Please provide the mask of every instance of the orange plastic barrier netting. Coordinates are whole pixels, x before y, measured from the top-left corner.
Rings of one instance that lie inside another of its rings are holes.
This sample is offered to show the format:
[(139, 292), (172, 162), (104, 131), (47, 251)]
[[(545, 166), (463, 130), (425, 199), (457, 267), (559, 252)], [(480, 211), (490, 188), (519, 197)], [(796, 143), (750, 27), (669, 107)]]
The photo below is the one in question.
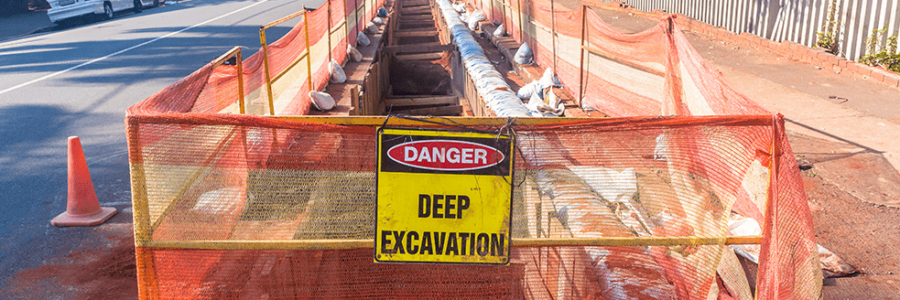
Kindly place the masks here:
[[(574, 96), (582, 96), (583, 107), (594, 109), (614, 117), (670, 115), (690, 116), (768, 114), (765, 110), (731, 87), (719, 73), (707, 66), (670, 16), (662, 19), (658, 25), (637, 34), (625, 34), (617, 32), (604, 23), (595, 11), (604, 7), (568, 10), (557, 2), (553, 11), (549, 0), (516, 1), (508, 0), (505, 5), (497, 1), (482, 1), (470, 0), (469, 4), (485, 12), (492, 12), (492, 20), (503, 19), (510, 36), (521, 42), (527, 42), (533, 51), (536, 62), (544, 68), (553, 68), (567, 91)], [(785, 214), (772, 214), (773, 219), (763, 219), (764, 208), (755, 211), (741, 201), (735, 204), (735, 210), (758, 221), (767, 230), (772, 230), (764, 241), (763, 249), (768, 249), (760, 264), (759, 299), (816, 299), (820, 297), (821, 275), (815, 252), (805, 251), (815, 247), (812, 223), (801, 181), (792, 152), (786, 141), (782, 147), (786, 154), (778, 165), (789, 172), (784, 184), (776, 187), (780, 196), (772, 209), (788, 209), (791, 221), (782, 222), (777, 219)], [(555, 37), (550, 34), (550, 28), (557, 28)]]
[[(536, 298), (545, 299), (567, 296), (613, 299), (656, 298), (701, 299), (747, 296), (754, 284), (742, 277), (737, 260), (721, 242), (703, 246), (514, 246), (510, 267), (486, 267), (372, 264), (371, 251), (358, 243), (372, 238), (374, 196), (375, 128), (384, 120), (348, 119), (345, 126), (228, 114), (237, 112), (237, 67), (212, 63), (129, 109), (127, 121), (135, 207), (135, 230), (141, 297), (145, 299), (300, 298), (356, 297)], [(762, 224), (764, 234), (757, 287), (758, 299), (817, 298), (822, 285), (810, 215), (792, 153), (784, 135), (783, 120), (766, 117), (736, 117), (529, 121), (514, 126), (519, 144), (513, 214), (513, 238), (686, 237), (724, 237), (729, 218), (750, 217)], [(667, 23), (633, 36), (614, 33), (588, 9), (586, 44), (597, 53), (585, 56), (584, 103), (614, 116), (767, 114), (706, 67), (678, 30), (667, 30)], [(343, 30), (326, 35), (327, 9), (310, 12), (310, 53), (303, 59), (307, 29), (302, 21), (285, 37), (269, 45), (271, 79), (276, 114), (304, 115), (309, 111), (309, 71), (314, 90), (326, 85), (328, 52), (338, 61), (346, 60)], [(556, 11), (557, 43), (556, 71), (570, 93), (579, 92), (579, 45), (580, 11)], [(242, 61), (246, 107), (249, 114), (268, 115), (267, 85), (262, 51)], [(541, 66), (554, 65), (548, 14), (540, 13), (535, 27), (529, 14), (524, 15), (523, 37), (530, 41)], [(357, 21), (371, 19), (377, 6), (368, 1), (356, 2), (346, 10), (332, 0), (332, 20), (336, 11), (346, 11), (351, 44), (355, 44)], [(506, 17), (508, 30), (518, 38), (518, 3), (512, 2)], [(354, 246), (341, 250), (308, 249), (347, 242)], [(548, 6), (527, 1), (526, 10), (549, 12)]]
[[(770, 186), (773, 147), (782, 158), (787, 149), (784, 144), (783, 120), (767, 116), (654, 118), (521, 120), (512, 125), (517, 141), (512, 226), (513, 248), (510, 266), (454, 266), (419, 264), (374, 264), (369, 246), (374, 233), (376, 127), (386, 122), (379, 118), (347, 118), (340, 122), (359, 125), (330, 125), (316, 119), (294, 120), (238, 115), (131, 111), (127, 119), (132, 177), (140, 293), (143, 299), (197, 299), (260, 298), (275, 299), (364, 297), (507, 298), (551, 299), (566, 296), (612, 299), (705, 299), (726, 289), (750, 289), (751, 282), (730, 279), (728, 286), (717, 284), (716, 273), (723, 265), (740, 268), (723, 253), (726, 227), (735, 214), (767, 217), (766, 239), (773, 242), (763, 253), (763, 264), (779, 272), (797, 256), (812, 256), (816, 249), (802, 229), (809, 218), (798, 206), (781, 206), (797, 199), (789, 160), (779, 160)], [(692, 237), (723, 238), (707, 245), (604, 247), (579, 245), (539, 246), (515, 245), (515, 239), (603, 238)], [(479, 119), (470, 128), (498, 130), (506, 120)], [(422, 126), (429, 123), (389, 118), (387, 125)], [(777, 253), (789, 244), (791, 254)]]
[[(267, 50), (262, 49), (242, 61), (246, 113), (258, 115), (269, 115), (269, 100), (264, 60), (268, 60), (275, 115), (305, 115), (310, 111), (311, 103), (308, 93), (310, 89), (308, 74), (312, 75), (312, 89), (321, 91), (326, 85), (330, 77), (328, 70), (329, 57), (342, 65), (347, 59), (347, 44), (356, 46), (357, 33), (365, 28), (365, 23), (374, 18), (377, 8), (384, 4), (385, 0), (331, 0), (318, 9), (297, 17), (298, 23), (286, 34), (277, 40), (268, 42)], [(152, 111), (206, 113), (239, 113), (238, 75), (236, 66), (211, 63), (131, 108), (132, 111)], [(306, 60), (311, 60), (309, 69)]]

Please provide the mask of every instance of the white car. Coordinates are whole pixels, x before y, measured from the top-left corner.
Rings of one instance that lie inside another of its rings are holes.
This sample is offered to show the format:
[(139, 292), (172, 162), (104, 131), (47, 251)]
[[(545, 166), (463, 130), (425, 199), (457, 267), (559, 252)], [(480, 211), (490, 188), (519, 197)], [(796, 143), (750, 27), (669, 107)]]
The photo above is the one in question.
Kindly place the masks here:
[(157, 6), (166, 0), (48, 0), (51, 7), (47, 12), (49, 17), (52, 22), (58, 22), (62, 20), (92, 14), (99, 15), (105, 19), (113, 18), (116, 13), (127, 10), (132, 10), (139, 13), (144, 7)]

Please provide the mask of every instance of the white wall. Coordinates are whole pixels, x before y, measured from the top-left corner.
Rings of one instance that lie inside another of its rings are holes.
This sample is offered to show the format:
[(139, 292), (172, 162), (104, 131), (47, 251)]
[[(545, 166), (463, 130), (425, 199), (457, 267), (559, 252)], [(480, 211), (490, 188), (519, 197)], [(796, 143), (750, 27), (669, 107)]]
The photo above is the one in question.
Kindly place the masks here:
[(699, 20), (712, 25), (724, 27), (736, 33), (749, 32), (777, 42), (788, 40), (812, 47), (817, 41), (816, 32), (822, 31), (828, 15), (830, 2), (836, 4), (836, 19), (839, 23), (838, 48), (840, 56), (857, 61), (866, 51), (866, 40), (872, 33), (872, 29), (888, 28), (889, 35), (900, 35), (900, 0), (620, 0), (643, 11), (658, 9), (671, 13), (679, 13)]

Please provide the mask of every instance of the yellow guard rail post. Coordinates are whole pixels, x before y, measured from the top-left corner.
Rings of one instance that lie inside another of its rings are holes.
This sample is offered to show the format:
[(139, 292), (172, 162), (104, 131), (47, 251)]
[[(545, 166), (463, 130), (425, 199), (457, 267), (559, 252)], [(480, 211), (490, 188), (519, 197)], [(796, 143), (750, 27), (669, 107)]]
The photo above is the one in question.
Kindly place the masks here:
[(243, 82), (242, 54), (240, 46), (236, 46), (230, 50), (214, 60), (213, 61), (214, 67), (216, 67), (223, 64), (227, 61), (232, 57), (236, 57), (237, 78), (238, 82), (239, 108), (240, 115), (245, 113), (244, 97), (245, 98)]
[[(264, 68), (270, 115), (275, 115), (274, 108), (274, 100), (272, 88), (272, 83), (278, 80), (301, 60), (309, 57), (309, 38), (307, 16), (307, 11), (303, 10), (280, 19), (260, 27), (260, 41), (263, 48), (263, 54)], [(265, 30), (301, 15), (304, 15), (304, 20), (306, 35), (307, 51), (303, 53), (289, 65), (289, 66), (273, 77), (271, 76), (270, 71), (268, 49)], [(308, 70), (308, 80), (310, 80), (310, 91), (312, 90), (311, 75), (311, 70)], [(311, 68), (311, 64), (307, 58), (307, 63), (308, 69)]]

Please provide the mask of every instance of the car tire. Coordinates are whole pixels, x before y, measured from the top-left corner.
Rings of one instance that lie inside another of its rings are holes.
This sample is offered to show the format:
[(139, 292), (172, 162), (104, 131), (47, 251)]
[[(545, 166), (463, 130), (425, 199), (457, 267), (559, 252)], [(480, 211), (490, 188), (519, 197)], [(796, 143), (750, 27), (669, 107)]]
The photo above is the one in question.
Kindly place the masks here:
[(160, 3), (160, 1), (158, 0), (154, 0), (153, 3), (153, 7), (159, 7)]
[(104, 20), (108, 20), (113, 18), (115, 13), (114, 12), (110, 3), (109, 2), (105, 2), (107, 3), (104, 3), (104, 14), (102, 15), (102, 19)]
[(134, 7), (133, 9), (134, 13), (138, 13), (142, 12), (143, 8), (143, 4), (142, 4), (141, 0), (134, 0)]

